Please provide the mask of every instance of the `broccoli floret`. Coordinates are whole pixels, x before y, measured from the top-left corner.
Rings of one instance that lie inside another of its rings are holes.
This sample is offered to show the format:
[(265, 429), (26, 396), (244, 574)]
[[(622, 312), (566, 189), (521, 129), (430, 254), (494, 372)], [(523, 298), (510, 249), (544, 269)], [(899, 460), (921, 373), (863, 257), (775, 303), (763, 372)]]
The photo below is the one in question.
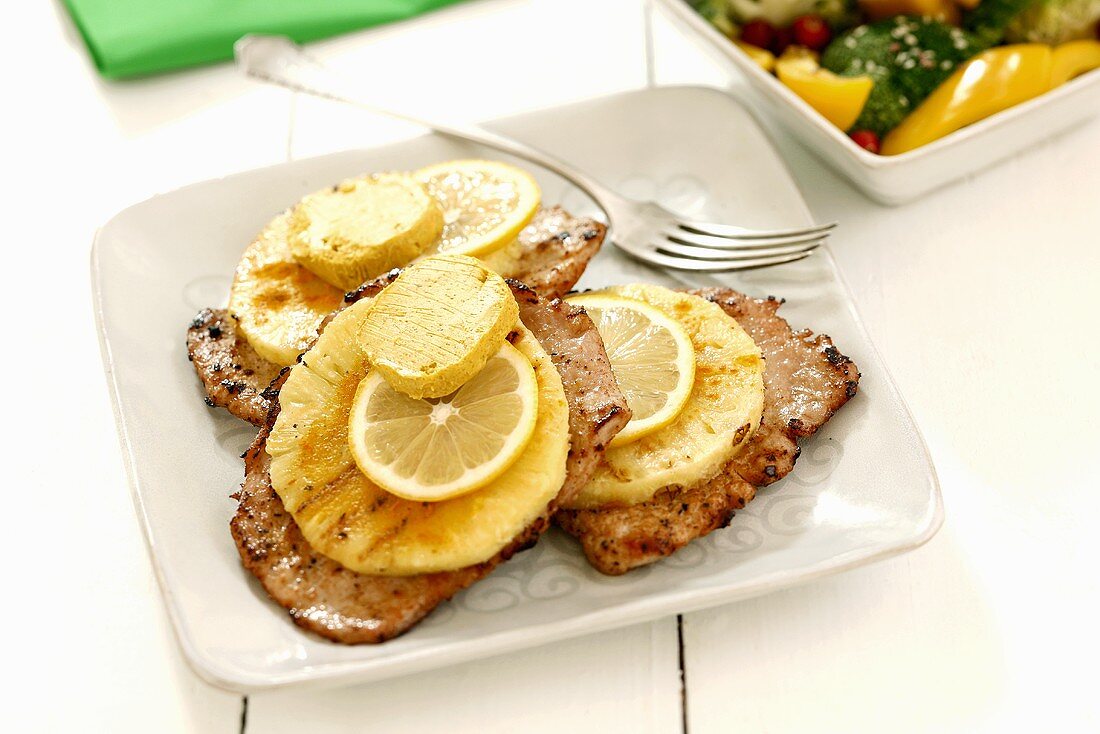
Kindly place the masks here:
[(1092, 37), (1095, 28), (1100, 21), (1100, 0), (1040, 0), (1029, 5), (1021, 12), (1013, 17), (1005, 29), (1004, 39), (1009, 43), (1026, 42), (1036, 42), (1054, 45), (1077, 39)]
[(882, 137), (895, 127), (965, 61), (983, 48), (971, 33), (933, 19), (914, 16), (898, 16), (871, 24), (859, 26), (836, 38), (826, 49), (821, 60), (823, 67), (843, 76), (869, 75), (874, 81), (874, 87), (853, 129), (868, 129)]
[(1004, 39), (1006, 28), (1023, 11), (1033, 5), (1043, 2), (1045, 0), (982, 0), (975, 9), (966, 14), (963, 20), (963, 27), (975, 34), (981, 44), (987, 47), (1000, 43)]
[(728, 0), (691, 0), (691, 5), (696, 12), (727, 36), (732, 37), (739, 32), (738, 27), (730, 17)]
[(857, 8), (855, 0), (726, 0), (729, 17), (733, 22), (742, 24), (755, 19), (763, 19), (778, 27), (786, 27), (798, 16), (808, 14), (818, 14), (835, 29), (849, 27), (856, 16)]
[(900, 123), (912, 109), (912, 105), (908, 104), (904, 94), (898, 91), (888, 84), (881, 84), (876, 82), (859, 116), (850, 130), (868, 130), (872, 131), (881, 138)]

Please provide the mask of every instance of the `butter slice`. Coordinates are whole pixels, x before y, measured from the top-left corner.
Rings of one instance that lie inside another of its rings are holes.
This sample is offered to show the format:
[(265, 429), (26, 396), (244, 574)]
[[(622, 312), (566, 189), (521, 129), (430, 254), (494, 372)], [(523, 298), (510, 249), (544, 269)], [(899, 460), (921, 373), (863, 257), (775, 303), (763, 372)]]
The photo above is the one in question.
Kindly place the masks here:
[(460, 255), (436, 255), (419, 261), (402, 272), (398, 278), (377, 296), (359, 331), (362, 346), (372, 365), (396, 390), (415, 398), (436, 398), (450, 394), (481, 370), (499, 348), (518, 321), (518, 305), (503, 278), (476, 259)]

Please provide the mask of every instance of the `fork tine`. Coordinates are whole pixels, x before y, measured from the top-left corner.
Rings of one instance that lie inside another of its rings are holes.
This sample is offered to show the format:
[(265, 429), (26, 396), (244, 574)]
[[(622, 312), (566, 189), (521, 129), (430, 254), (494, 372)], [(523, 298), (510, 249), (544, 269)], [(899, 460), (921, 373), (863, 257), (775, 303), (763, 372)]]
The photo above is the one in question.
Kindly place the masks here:
[(777, 230), (755, 230), (726, 224), (689, 221), (678, 221), (678, 226), (681, 230), (702, 235), (707, 235), (732, 239), (768, 239), (796, 237), (802, 237), (810, 235), (819, 235), (829, 231), (837, 226), (836, 222), (808, 227)]
[(666, 231), (662, 233), (672, 242), (682, 245), (734, 250), (757, 249), (765, 249), (784, 246), (796, 246), (807, 243), (822, 241), (829, 236), (829, 232), (790, 236), (753, 239), (733, 239), (680, 231)]
[(740, 271), (764, 268), (798, 261), (812, 255), (812, 250), (791, 255), (762, 257), (745, 260), (724, 261), (702, 260), (667, 255), (659, 252), (647, 252), (634, 255), (648, 263), (679, 270), (714, 273)]
[(726, 262), (741, 261), (772, 257), (779, 257), (814, 251), (823, 243), (824, 237), (813, 241), (764, 249), (754, 248), (739, 249), (735, 248), (727, 248), (719, 249), (690, 245), (685, 245), (674, 242), (658, 242), (655, 246), (658, 251), (668, 255), (684, 257), (697, 260), (705, 260)]

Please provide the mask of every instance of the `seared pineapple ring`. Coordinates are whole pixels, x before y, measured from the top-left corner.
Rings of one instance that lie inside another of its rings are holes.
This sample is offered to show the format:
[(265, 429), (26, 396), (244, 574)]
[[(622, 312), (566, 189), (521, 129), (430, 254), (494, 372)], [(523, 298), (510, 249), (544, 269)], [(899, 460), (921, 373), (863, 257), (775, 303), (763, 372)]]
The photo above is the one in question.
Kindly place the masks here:
[(246, 250), (236, 269), (230, 293), (229, 312), (236, 319), (241, 333), (261, 357), (281, 366), (291, 365), (316, 337), (317, 329), (325, 317), (340, 305), (343, 294), (297, 263), (292, 254), (289, 243), (288, 214), (284, 213), (271, 221)]
[(405, 500), (383, 491), (358, 470), (349, 448), (348, 425), (355, 392), (370, 367), (357, 337), (371, 302), (366, 298), (337, 315), (289, 376), (280, 393), (281, 412), (266, 443), (272, 461), (270, 470), (272, 485), (312, 546), (355, 572), (384, 575), (408, 575), (458, 569), (490, 559), (540, 516), (561, 488), (569, 446), (568, 411), (561, 379), (547, 354), (532, 335), (520, 325), (516, 348), (531, 361), (538, 385), (538, 417), (533, 437), (520, 457), (488, 486), (457, 498), (430, 503)]
[(752, 435), (760, 422), (763, 406), (763, 356), (749, 335), (717, 305), (699, 297), (652, 285), (640, 284), (610, 288), (605, 293), (648, 303), (679, 323), (689, 333), (695, 353), (695, 374), (691, 393), (677, 417), (669, 424), (628, 444), (610, 446), (589, 482), (567, 507), (574, 509), (590, 509), (608, 505), (626, 506), (649, 500), (657, 490), (670, 485), (690, 485), (713, 477)]

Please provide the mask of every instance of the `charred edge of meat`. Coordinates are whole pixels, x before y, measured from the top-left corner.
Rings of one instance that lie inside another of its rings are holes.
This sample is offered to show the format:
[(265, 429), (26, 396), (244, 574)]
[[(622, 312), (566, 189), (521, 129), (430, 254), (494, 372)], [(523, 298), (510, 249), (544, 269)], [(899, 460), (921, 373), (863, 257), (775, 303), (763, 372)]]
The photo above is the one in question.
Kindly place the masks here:
[(257, 425), (262, 422), (267, 405), (262, 388), (270, 381), (274, 366), (264, 360), (240, 340), (234, 320), (226, 311), (207, 308), (199, 312), (189, 325), (186, 338), (188, 356), (205, 390), (205, 402), (212, 407), (224, 407), (234, 415)]

